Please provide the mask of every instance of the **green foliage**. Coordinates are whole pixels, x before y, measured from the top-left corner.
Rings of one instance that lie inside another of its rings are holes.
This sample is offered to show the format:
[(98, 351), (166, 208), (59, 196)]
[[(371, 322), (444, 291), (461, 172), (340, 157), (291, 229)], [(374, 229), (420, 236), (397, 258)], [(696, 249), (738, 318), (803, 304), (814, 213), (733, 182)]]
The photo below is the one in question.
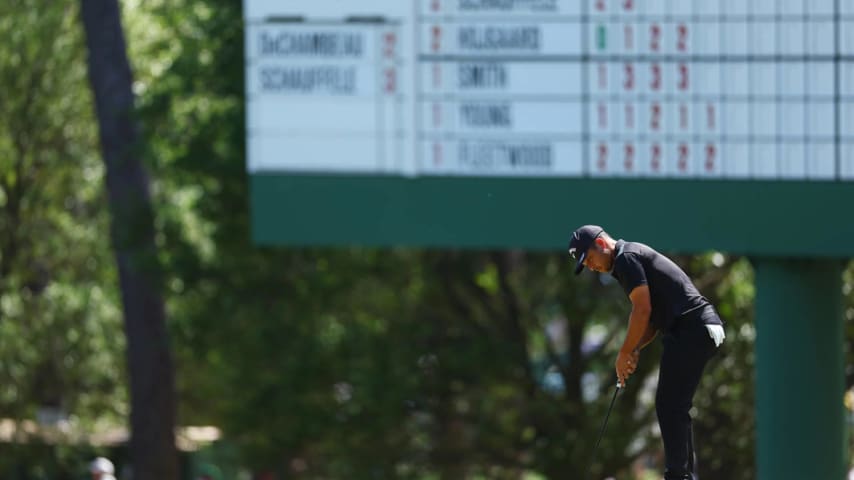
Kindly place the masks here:
[(727, 337), (717, 356), (710, 362), (704, 379), (695, 397), (695, 404), (700, 414), (694, 423), (695, 433), (698, 440), (698, 454), (702, 460), (701, 465), (703, 475), (709, 478), (724, 478), (736, 480), (750, 480), (756, 478), (755, 463), (755, 411), (753, 406), (755, 401), (754, 352), (755, 329), (753, 314), (754, 289), (752, 268), (745, 258), (731, 265), (726, 276), (706, 291), (707, 296), (717, 305), (720, 313), (726, 324)]
[(844, 304), (843, 304), (846, 333), (845, 338), (848, 340), (846, 352), (846, 389), (850, 389), (854, 388), (854, 261), (851, 261), (843, 274), (843, 283), (842, 292), (844, 299)]
[[(99, 425), (120, 423), (127, 412), (122, 352), (124, 344), (113, 260), (110, 253), (102, 183), (103, 169), (100, 161), (76, 3), (41, 0), (16, 0), (0, 4), (0, 131), (0, 385), (0, 418), (21, 421), (39, 420), (49, 429), (57, 419), (73, 431), (89, 430)], [(72, 449), (35, 444), (4, 446), (0, 459), (0, 478), (15, 478), (23, 474), (61, 475), (78, 468), (80, 460), (71, 454)]]
[(121, 355), (123, 344), (112, 257), (109, 250), (101, 180), (104, 173), (97, 154), (96, 132), (86, 76), (82, 36), (78, 26), (76, 4), (61, 4), (44, 0), (5, 2), (0, 9), (0, 89), (5, 94), (0, 97), (0, 258), (0, 382), (5, 386), (0, 396), (0, 417), (33, 418), (40, 407), (56, 408), (69, 415), (75, 424), (89, 424), (97, 420), (118, 419), (125, 411)]

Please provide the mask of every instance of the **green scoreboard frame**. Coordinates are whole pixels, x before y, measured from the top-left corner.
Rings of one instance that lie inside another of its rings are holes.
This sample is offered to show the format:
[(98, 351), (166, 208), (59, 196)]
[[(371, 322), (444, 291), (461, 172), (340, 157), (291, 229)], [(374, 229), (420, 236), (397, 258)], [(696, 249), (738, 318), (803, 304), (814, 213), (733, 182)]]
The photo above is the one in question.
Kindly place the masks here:
[(281, 174), (255, 174), (251, 176), (252, 241), (260, 245), (343, 245), (488, 248), (563, 249), (572, 229), (584, 223), (598, 223), (618, 237), (649, 243), (660, 250), (690, 253), (717, 250), (740, 254), (797, 257), (845, 257), (854, 255), (854, 182), (834, 181), (764, 181), (556, 178), (440, 177), (344, 176)]

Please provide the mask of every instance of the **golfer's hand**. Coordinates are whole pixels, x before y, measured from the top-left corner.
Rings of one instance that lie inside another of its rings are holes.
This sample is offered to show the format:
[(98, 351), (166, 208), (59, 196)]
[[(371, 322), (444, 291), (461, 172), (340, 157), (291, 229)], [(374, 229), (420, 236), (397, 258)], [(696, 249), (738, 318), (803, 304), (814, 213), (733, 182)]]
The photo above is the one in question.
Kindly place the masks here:
[(630, 353), (622, 352), (618, 354), (615, 366), (616, 373), (621, 387), (625, 387), (625, 382), (628, 378), (636, 369), (639, 358), (639, 352), (636, 350)]

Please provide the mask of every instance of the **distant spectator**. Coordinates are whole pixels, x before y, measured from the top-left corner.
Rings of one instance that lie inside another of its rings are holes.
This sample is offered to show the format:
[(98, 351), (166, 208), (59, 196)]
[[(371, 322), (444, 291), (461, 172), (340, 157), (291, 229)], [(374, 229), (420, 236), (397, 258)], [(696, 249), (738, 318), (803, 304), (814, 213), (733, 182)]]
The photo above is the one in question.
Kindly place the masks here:
[(97, 457), (92, 462), (89, 469), (93, 480), (116, 480), (114, 476), (115, 471), (113, 463), (105, 457)]

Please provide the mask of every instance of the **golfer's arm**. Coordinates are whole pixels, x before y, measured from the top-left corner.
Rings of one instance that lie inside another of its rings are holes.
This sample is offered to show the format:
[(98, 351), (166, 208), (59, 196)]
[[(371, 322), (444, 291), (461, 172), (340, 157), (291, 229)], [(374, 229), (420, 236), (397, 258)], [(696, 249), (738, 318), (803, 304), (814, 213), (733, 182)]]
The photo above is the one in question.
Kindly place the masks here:
[[(629, 353), (645, 345), (644, 340), (648, 343), (652, 338), (647, 339), (650, 323), (649, 321), (651, 309), (651, 303), (648, 285), (642, 285), (633, 289), (629, 296), (632, 304), (632, 309), (629, 321), (628, 330), (621, 351), (625, 353)], [(654, 329), (652, 335), (654, 338)]]
[(653, 326), (651, 322), (647, 324), (647, 328), (642, 337), (637, 347), (635, 347), (639, 350), (643, 349), (645, 346), (652, 342), (652, 340), (656, 337), (657, 333), (657, 329)]

